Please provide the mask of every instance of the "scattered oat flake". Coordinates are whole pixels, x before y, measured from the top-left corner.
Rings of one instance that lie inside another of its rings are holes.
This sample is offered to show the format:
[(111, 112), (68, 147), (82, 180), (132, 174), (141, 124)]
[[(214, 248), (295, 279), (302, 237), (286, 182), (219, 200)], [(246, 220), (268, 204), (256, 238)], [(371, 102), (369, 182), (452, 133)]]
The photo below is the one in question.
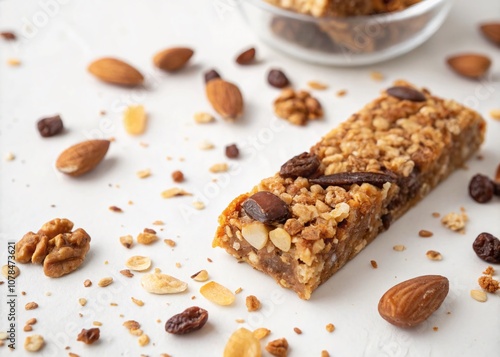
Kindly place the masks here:
[(491, 117), (492, 118), (496, 120), (500, 120), (500, 109), (491, 109), (489, 113)]
[(209, 168), (209, 171), (213, 173), (218, 173), (227, 172), (229, 167), (227, 163), (218, 163), (213, 165)]
[(470, 296), (475, 300), (481, 302), (486, 302), (488, 298), (486, 292), (482, 290), (471, 290), (470, 292)]
[(196, 123), (201, 124), (211, 123), (215, 121), (215, 119), (210, 113), (202, 112), (198, 112), (194, 114), (194, 119)]
[(131, 297), (132, 302), (137, 305), (140, 306), (144, 306), (144, 302), (142, 300), (134, 298), (135, 297)]
[(208, 300), (216, 304), (223, 306), (231, 305), (235, 300), (235, 296), (230, 290), (218, 283), (214, 281), (210, 281), (204, 285), (200, 288), (200, 293)]
[(433, 233), (430, 231), (422, 229), (423, 230), (420, 230), (418, 234), (419, 234), (419, 236), (424, 238), (428, 238), (433, 236)]
[(143, 271), (147, 270), (151, 267), (151, 263), (152, 263), (150, 258), (145, 256), (131, 256), (125, 263), (126, 267), (133, 271)]
[(11, 152), (7, 152), (9, 153), (6, 153), (4, 157), (5, 161), (13, 161), (15, 159), (15, 155)]
[(307, 83), (310, 88), (317, 90), (324, 90), (328, 88), (328, 85), (317, 81), (310, 81)]
[(122, 213), (123, 211), (122, 209), (116, 206), (110, 206), (109, 209), (111, 211), (119, 213)]
[(143, 105), (131, 105), (125, 109), (124, 113), (123, 118), (124, 127), (127, 133), (131, 135), (138, 135), (143, 134), (146, 128), (147, 121), (147, 117), (145, 109)]
[(147, 274), (142, 277), (141, 281), (141, 285), (147, 292), (155, 294), (170, 294), (184, 292), (187, 288), (187, 283), (166, 274), (162, 274), (159, 269), (155, 269), (155, 272), (152, 274)]
[(33, 310), (38, 308), (40, 306), (35, 302), (30, 302), (26, 304), (25, 307), (26, 310)]
[(328, 323), (325, 328), (326, 328), (326, 330), (330, 333), (331, 333), (335, 330), (335, 326), (331, 323)]
[(205, 204), (203, 202), (199, 201), (196, 201), (192, 203), (193, 207), (198, 210), (203, 210), (205, 208)]
[(265, 328), (257, 328), (257, 329), (253, 331), (253, 336), (259, 340), (261, 340), (269, 335), (271, 332), (269, 329)]
[(175, 247), (176, 246), (176, 242), (171, 239), (164, 239), (164, 243), (171, 247)]
[(7, 60), (7, 64), (10, 66), (15, 66), (13, 67), (19, 66), (21, 65), (21, 61), (19, 59), (15, 58), (10, 58)]
[(370, 263), (372, 267), (372, 268), (377, 269), (378, 267), (378, 265), (376, 261), (375, 260), (371, 260)]
[(230, 337), (225, 347), (223, 354), (224, 357), (239, 357), (243, 356), (252, 357), (259, 357), (262, 355), (260, 341), (254, 336), (252, 332), (244, 328), (238, 328)]
[(161, 194), (163, 198), (170, 198), (178, 196), (191, 196), (192, 194), (182, 189), (178, 188), (172, 188), (164, 191)]
[(136, 174), (138, 178), (143, 179), (148, 177), (151, 176), (151, 170), (149, 169), (145, 169), (143, 170), (137, 171)]
[(465, 232), (465, 227), (467, 220), (468, 222), (468, 217), (466, 213), (462, 210), (461, 213), (457, 213), (453, 212), (447, 214), (440, 220), (443, 225), (451, 230), (464, 234)]
[(402, 251), (406, 250), (406, 247), (403, 245), (394, 245), (393, 248), (393, 250), (398, 251)]
[(100, 287), (106, 287), (113, 283), (113, 278), (111, 277), (106, 277), (99, 280), (98, 285)]
[(380, 72), (376, 71), (372, 71), (370, 74), (370, 78), (375, 81), (380, 81), (384, 80), (384, 75)]

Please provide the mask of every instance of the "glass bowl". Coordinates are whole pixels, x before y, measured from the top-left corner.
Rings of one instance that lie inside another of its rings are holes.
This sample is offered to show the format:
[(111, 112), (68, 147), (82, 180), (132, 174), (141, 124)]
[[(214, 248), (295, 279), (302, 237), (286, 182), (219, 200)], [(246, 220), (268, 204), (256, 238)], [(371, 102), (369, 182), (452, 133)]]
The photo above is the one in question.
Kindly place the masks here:
[(424, 0), (402, 11), (366, 16), (338, 17), (315, 17), (286, 10), (270, 4), (262, 0), (239, 0), (239, 8), (249, 25), (262, 41), (275, 48), (291, 56), (310, 62), (329, 65), (346, 66), (354, 66), (371, 64), (389, 59), (406, 53), (423, 43), (435, 33), (444, 21), (452, 4), (452, 0)]

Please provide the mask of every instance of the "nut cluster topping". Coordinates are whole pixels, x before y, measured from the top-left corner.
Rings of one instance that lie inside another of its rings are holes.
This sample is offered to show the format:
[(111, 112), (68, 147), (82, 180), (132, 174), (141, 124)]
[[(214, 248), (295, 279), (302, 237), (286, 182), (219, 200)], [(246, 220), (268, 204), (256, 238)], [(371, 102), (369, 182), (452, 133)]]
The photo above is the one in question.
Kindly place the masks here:
[(321, 105), (317, 99), (311, 96), (309, 92), (303, 90), (299, 91), (294, 91), (291, 87), (283, 90), (279, 96), (274, 102), (274, 108), (275, 114), (279, 117), (287, 120), (291, 123), (297, 125), (305, 125), (308, 121), (323, 118), (323, 110)]
[(55, 278), (71, 273), (75, 270), (82, 264), (89, 249), (91, 238), (83, 229), (79, 228), (72, 232), (73, 222), (66, 219), (61, 219), (57, 218), (45, 223), (37, 233), (29, 232), (15, 245), (15, 257), (17, 262), (24, 263), (30, 262), (43, 265), (45, 275)]
[(200, 329), (204, 326), (208, 319), (208, 313), (206, 310), (196, 306), (188, 308), (182, 312), (173, 316), (169, 319), (167, 321), (165, 325), (165, 330), (169, 333), (180, 335), (190, 333)]

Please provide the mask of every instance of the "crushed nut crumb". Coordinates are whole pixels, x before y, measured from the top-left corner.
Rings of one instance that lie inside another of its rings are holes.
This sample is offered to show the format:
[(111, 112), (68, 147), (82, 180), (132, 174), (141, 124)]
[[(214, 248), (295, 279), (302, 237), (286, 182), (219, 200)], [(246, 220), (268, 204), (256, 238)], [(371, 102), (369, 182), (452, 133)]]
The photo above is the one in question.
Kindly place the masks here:
[(215, 119), (210, 113), (202, 112), (198, 112), (194, 114), (194, 119), (196, 123), (201, 124), (211, 123), (215, 121)]
[(488, 266), (482, 273), (486, 275), (490, 275), (491, 276), (495, 274), (495, 271), (493, 267), (492, 266)]
[(167, 199), (170, 198), (180, 196), (191, 196), (192, 194), (182, 189), (178, 188), (172, 188), (170, 189), (164, 190), (161, 194), (163, 198)]
[(218, 173), (227, 172), (229, 168), (228, 164), (226, 163), (216, 163), (209, 168), (209, 171), (213, 173)]
[(372, 267), (372, 268), (377, 269), (378, 267), (378, 265), (376, 261), (375, 260), (371, 260), (370, 263)]
[(140, 170), (136, 172), (137, 177), (141, 179), (147, 178), (147, 177), (151, 176), (151, 170), (149, 169), (143, 169), (145, 170)]
[(380, 72), (376, 71), (372, 71), (370, 74), (370, 78), (375, 81), (381, 81), (385, 79), (383, 74)]
[(261, 340), (269, 335), (271, 331), (269, 329), (265, 328), (257, 328), (257, 329), (253, 331), (253, 335), (256, 339)]
[(491, 109), (489, 113), (491, 118), (496, 120), (500, 120), (500, 109)]
[(85, 298), (79, 298), (79, 299), (78, 301), (81, 306), (85, 306), (87, 303), (87, 299)]
[(131, 297), (132, 302), (138, 306), (144, 306), (144, 302), (142, 300), (134, 298), (135, 297)]
[(324, 90), (328, 89), (328, 85), (327, 84), (316, 81), (310, 81), (306, 84), (312, 89), (319, 90)]
[(293, 328), (293, 329), (295, 333), (300, 335), (301, 333), (302, 335), (302, 330), (300, 328), (296, 327)]
[(249, 312), (258, 311), (261, 307), (261, 303), (257, 297), (253, 295), (250, 295), (246, 297), (246, 303), (247, 311)]
[(121, 213), (124, 211), (119, 207), (115, 206), (111, 206), (110, 205), (109, 210), (113, 212)]
[(106, 287), (113, 283), (113, 278), (111, 277), (106, 277), (99, 280), (98, 285), (100, 287)]
[(426, 254), (427, 258), (434, 261), (438, 261), (442, 260), (442, 256), (439, 252), (432, 250), (430, 250), (426, 252)]
[(176, 246), (176, 242), (171, 239), (164, 239), (164, 243), (173, 248), (174, 247)]
[(143, 334), (138, 338), (138, 342), (141, 347), (143, 347), (149, 344), (150, 342), (149, 336), (145, 334)]
[(500, 285), (499, 281), (494, 279), (490, 276), (486, 275), (487, 276), (481, 276), (478, 280), (478, 282), (481, 288), (490, 293), (494, 293), (500, 289)]
[(288, 353), (288, 343), (286, 339), (287, 338), (281, 338), (269, 342), (266, 346), (265, 349), (271, 354), (276, 357), (286, 357)]
[(423, 230), (420, 230), (418, 234), (420, 235), (418, 236), (425, 238), (432, 237), (433, 235), (434, 234), (430, 231), (422, 229)]
[(30, 302), (26, 304), (25, 307), (26, 310), (33, 310), (38, 308), (40, 306), (35, 302)]
[(203, 210), (205, 208), (205, 204), (203, 202), (199, 201), (196, 201), (192, 203), (192, 205), (195, 209), (199, 210)]
[(401, 252), (399, 251), (402, 251), (406, 250), (406, 247), (403, 245), (394, 245), (393, 248), (393, 250)]
[(328, 323), (325, 328), (326, 328), (326, 330), (330, 333), (331, 333), (335, 330), (335, 326), (331, 323)]
[(464, 234), (465, 232), (465, 227), (467, 220), (468, 222), (468, 217), (466, 213), (463, 210), (461, 213), (457, 213), (453, 212), (447, 214), (440, 220), (443, 225), (451, 230)]
[(121, 236), (119, 239), (121, 244), (125, 247), (129, 249), (133, 246), (133, 238), (131, 235), (127, 235), (125, 236)]

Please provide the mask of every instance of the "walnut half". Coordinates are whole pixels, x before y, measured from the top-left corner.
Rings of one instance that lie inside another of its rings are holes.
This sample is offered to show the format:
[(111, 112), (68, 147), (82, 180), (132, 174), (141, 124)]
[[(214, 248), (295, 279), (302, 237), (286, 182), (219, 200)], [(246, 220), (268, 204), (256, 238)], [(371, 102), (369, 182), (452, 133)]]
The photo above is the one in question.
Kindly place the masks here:
[(82, 264), (89, 249), (91, 239), (85, 230), (79, 228), (72, 232), (73, 222), (66, 219), (61, 219), (57, 218), (45, 223), (37, 233), (29, 232), (16, 244), (15, 251), (15, 257), (17, 262), (24, 263), (33, 262), (31, 263), (43, 264), (45, 275), (56, 278), (68, 274), (75, 270)]

